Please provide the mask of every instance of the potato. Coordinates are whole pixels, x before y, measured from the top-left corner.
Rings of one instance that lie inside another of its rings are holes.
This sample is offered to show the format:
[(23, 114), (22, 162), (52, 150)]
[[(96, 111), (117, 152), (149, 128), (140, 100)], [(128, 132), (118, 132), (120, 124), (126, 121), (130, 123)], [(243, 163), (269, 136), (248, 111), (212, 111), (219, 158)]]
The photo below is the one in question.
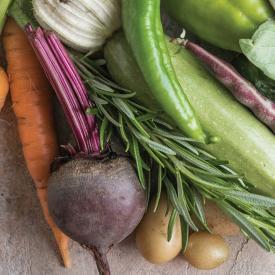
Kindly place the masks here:
[(217, 267), (223, 263), (228, 259), (229, 253), (229, 248), (225, 241), (218, 235), (213, 235), (207, 232), (195, 232), (190, 235), (188, 245), (184, 255), (186, 259), (190, 264), (196, 268), (206, 270), (212, 269)]
[(170, 242), (167, 241), (167, 230), (172, 207), (170, 206), (168, 215), (165, 215), (167, 210), (167, 198), (165, 194), (162, 194), (160, 200), (158, 208), (155, 213), (153, 212), (154, 208), (155, 199), (152, 200), (150, 204), (147, 212), (143, 218), (137, 229), (136, 234), (136, 244), (139, 251), (146, 260), (154, 264), (160, 264), (165, 263), (171, 260), (176, 257), (179, 253), (182, 247), (182, 241), (180, 221), (179, 217), (177, 217)]
[(207, 199), (205, 206), (204, 205), (205, 210), (205, 214), (208, 225), (213, 234), (217, 234), (223, 236), (231, 236), (238, 235), (240, 232), (239, 227), (228, 218), (218, 207), (215, 203), (208, 200)]

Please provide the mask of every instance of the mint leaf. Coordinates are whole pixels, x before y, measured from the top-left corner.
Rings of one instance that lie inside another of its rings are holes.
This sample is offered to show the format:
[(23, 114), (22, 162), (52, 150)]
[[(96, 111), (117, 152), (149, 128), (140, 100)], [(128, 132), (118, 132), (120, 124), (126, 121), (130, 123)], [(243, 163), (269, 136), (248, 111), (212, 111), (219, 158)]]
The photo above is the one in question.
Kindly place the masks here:
[(274, 80), (275, 80), (275, 20), (271, 19), (260, 25), (260, 26), (254, 34), (251, 39), (240, 39), (240, 46), (245, 56), (256, 66), (264, 72), (264, 74)]

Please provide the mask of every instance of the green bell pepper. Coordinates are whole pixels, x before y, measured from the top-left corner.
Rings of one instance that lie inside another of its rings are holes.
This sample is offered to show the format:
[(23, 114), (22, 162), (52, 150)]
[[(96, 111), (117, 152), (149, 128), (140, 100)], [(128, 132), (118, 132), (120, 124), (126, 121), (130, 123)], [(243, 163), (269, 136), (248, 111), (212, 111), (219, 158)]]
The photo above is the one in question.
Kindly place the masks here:
[(274, 15), (273, 10), (268, 0), (221, 0), (217, 1), (209, 0), (162, 0), (163, 7), (167, 11), (169, 15), (185, 28), (195, 34), (202, 39), (216, 46), (229, 50), (240, 52), (239, 40), (243, 38), (250, 38), (256, 30), (259, 25)]

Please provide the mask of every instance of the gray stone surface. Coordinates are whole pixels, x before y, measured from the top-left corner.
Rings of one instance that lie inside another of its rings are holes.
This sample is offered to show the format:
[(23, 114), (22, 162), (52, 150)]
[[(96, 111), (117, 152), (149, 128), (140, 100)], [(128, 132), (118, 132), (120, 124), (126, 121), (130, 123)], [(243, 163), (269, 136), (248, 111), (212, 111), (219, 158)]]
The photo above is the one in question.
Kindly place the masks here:
[[(16, 130), (14, 117), (9, 101), (0, 116), (0, 240), (0, 275), (89, 275), (97, 274), (96, 267), (93, 258), (84, 250), (75, 243), (71, 242), (70, 249), (73, 265), (72, 269), (65, 269), (61, 265), (53, 237), (43, 218), (36, 196), (34, 187), (25, 166)], [(155, 266), (148, 263), (141, 257), (135, 247), (133, 235), (109, 252), (108, 256), (114, 275), (151, 275), (155, 274), (164, 275), (189, 274), (205, 274), (218, 275), (222, 274), (255, 275), (275, 274), (275, 256), (265, 252), (252, 241), (247, 241), (241, 236), (228, 239), (231, 249), (230, 260), (219, 268), (215, 270), (206, 272), (196, 270), (187, 264), (181, 255), (172, 262), (161, 266)]]

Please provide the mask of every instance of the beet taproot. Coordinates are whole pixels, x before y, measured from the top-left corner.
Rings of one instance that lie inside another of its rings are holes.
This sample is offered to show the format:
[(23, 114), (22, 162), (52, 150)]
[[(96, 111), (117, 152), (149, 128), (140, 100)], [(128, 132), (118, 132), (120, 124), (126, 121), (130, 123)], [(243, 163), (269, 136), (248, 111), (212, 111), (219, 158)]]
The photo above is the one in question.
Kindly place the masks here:
[(140, 221), (143, 216), (145, 210), (146, 200), (145, 192), (141, 187), (135, 172), (128, 159), (121, 157), (111, 160), (101, 161), (85, 159), (75, 159), (61, 166), (57, 171), (53, 173), (49, 181), (49, 191), (48, 195), (50, 212), (58, 227), (70, 237), (84, 246), (93, 251), (99, 270), (101, 274), (110, 274), (106, 255), (110, 248), (125, 238), (133, 231)]
[(106, 255), (110, 248), (125, 238), (133, 231), (140, 221), (145, 211), (147, 198), (129, 159), (125, 157), (116, 157), (110, 145), (100, 146), (100, 135), (96, 117), (86, 111), (94, 107), (90, 100), (86, 88), (79, 75), (75, 66), (66, 50), (55, 34), (39, 28), (34, 30), (29, 24), (26, 28), (29, 39), (46, 74), (55, 92), (76, 140), (76, 149), (72, 145), (62, 146), (67, 150), (67, 155), (57, 159), (52, 167), (54, 171), (49, 179), (48, 202), (50, 214), (58, 227), (70, 237), (86, 248), (93, 252), (100, 274), (111, 274)]

